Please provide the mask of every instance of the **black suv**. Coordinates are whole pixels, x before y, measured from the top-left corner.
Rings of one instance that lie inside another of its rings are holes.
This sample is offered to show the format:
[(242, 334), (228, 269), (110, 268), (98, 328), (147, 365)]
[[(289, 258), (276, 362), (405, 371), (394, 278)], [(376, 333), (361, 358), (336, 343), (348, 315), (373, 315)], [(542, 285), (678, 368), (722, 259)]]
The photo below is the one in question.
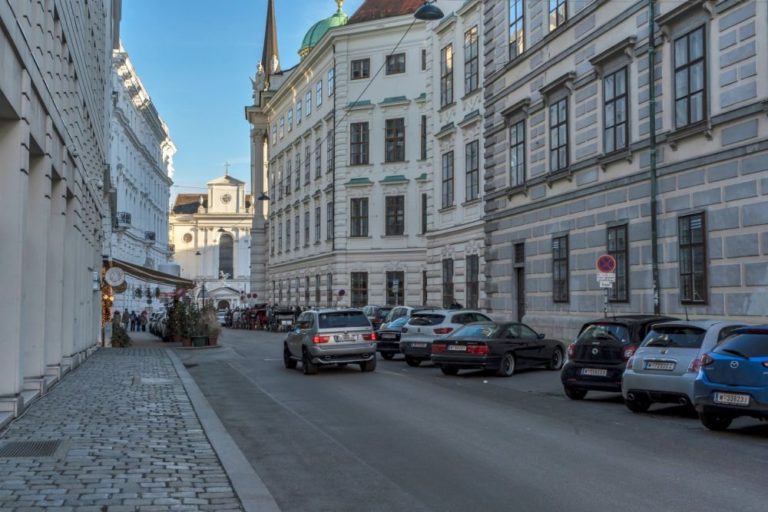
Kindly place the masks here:
[(621, 392), (622, 377), (628, 360), (634, 353), (652, 326), (658, 323), (677, 319), (664, 316), (642, 315), (622, 315), (590, 321), (583, 325), (575, 342), (568, 346), (568, 359), (561, 372), (561, 379), (565, 393), (570, 398), (576, 400), (583, 399), (589, 390)]

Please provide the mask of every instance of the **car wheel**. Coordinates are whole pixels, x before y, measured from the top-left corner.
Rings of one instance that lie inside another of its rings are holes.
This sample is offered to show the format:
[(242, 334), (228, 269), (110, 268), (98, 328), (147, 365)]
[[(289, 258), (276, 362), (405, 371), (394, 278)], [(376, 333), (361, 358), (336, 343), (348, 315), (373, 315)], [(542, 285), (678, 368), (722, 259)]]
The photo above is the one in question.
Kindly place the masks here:
[(587, 394), (587, 390), (575, 388), (569, 386), (565, 386), (564, 391), (567, 397), (573, 400), (582, 400)]
[(284, 365), (286, 369), (295, 369), (297, 365), (297, 361), (292, 358), (289, 350), (287, 344), (284, 344), (283, 359)]
[(317, 373), (318, 369), (318, 365), (312, 362), (308, 352), (304, 349), (302, 356), (302, 367), (304, 375), (312, 375)]
[(421, 361), (418, 359), (414, 358), (410, 356), (405, 356), (406, 364), (407, 362), (408, 366), (414, 367), (418, 367), (420, 365)]
[(381, 355), (385, 360), (392, 360), (394, 356), (394, 354), (389, 352), (382, 352)]
[(453, 376), (457, 375), (459, 371), (459, 369), (455, 368), (445, 367), (441, 367), (440, 369), (444, 375)]
[(716, 414), (710, 413), (700, 413), (700, 419), (703, 425), (707, 428), (714, 431), (723, 431), (727, 429), (730, 425), (733, 419), (732, 417), (724, 416)]
[(556, 347), (553, 351), (551, 358), (547, 366), (548, 369), (556, 371), (561, 369), (563, 365), (564, 360), (564, 356), (563, 351), (560, 347)]
[(497, 375), (503, 377), (509, 377), (513, 375), (515, 371), (515, 356), (511, 353), (507, 353), (502, 356), (499, 368), (497, 371)]
[(376, 369), (377, 361), (377, 360), (375, 356), (370, 360), (359, 364), (362, 372), (372, 372)]
[(637, 413), (641, 413), (646, 412), (649, 408), (651, 404), (651, 400), (647, 396), (643, 394), (635, 394), (634, 399), (625, 398), (625, 404), (628, 409), (633, 412)]

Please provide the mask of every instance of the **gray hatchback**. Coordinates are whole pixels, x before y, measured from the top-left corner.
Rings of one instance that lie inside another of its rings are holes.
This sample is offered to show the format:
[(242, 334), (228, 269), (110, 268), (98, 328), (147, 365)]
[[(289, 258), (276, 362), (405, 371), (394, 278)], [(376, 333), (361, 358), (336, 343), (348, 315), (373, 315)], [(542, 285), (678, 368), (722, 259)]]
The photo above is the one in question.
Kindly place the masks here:
[(373, 371), (376, 367), (376, 336), (368, 319), (360, 309), (321, 309), (304, 312), (300, 315), (295, 328), (289, 332), (284, 343), (283, 358), (285, 367), (290, 369), (295, 368), (300, 360), (304, 374), (315, 374), (322, 365), (335, 365), (358, 364), (363, 372)]

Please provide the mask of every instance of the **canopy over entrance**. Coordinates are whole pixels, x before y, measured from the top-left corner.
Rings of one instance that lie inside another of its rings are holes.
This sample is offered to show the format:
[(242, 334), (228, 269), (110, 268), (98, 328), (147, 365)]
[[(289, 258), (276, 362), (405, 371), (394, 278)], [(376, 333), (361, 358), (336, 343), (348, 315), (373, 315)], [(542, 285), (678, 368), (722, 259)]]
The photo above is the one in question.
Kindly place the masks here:
[(104, 266), (108, 268), (113, 267), (121, 268), (124, 272), (144, 281), (172, 286), (179, 288), (191, 289), (195, 287), (195, 283), (193, 281), (169, 274), (137, 265), (113, 258), (110, 265), (110, 260), (104, 260)]

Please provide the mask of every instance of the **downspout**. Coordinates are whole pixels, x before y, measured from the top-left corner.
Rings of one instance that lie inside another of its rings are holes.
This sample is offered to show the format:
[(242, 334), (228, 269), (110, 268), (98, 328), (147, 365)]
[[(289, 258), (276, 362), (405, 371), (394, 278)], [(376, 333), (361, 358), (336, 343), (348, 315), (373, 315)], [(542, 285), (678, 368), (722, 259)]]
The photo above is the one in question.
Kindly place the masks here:
[(655, 61), (656, 48), (655, 43), (655, 0), (648, 0), (649, 32), (648, 64), (649, 70), (649, 108), (650, 116), (649, 125), (650, 135), (649, 142), (650, 188), (651, 242), (652, 278), (654, 314), (659, 315), (661, 310), (659, 281), (658, 240), (657, 199), (658, 190), (657, 179), (657, 154), (656, 131)]
[(333, 119), (332, 123), (333, 129), (333, 136), (332, 140), (333, 144), (333, 149), (332, 158), (333, 162), (332, 173), (332, 213), (333, 217), (332, 236), (332, 251), (334, 254), (336, 249), (335, 240), (335, 225), (336, 217), (335, 213), (336, 207), (336, 161), (335, 157), (336, 143), (336, 105), (337, 107), (336, 96), (337, 89), (336, 86), (337, 82), (336, 69), (336, 50), (335, 45), (332, 45), (333, 55), (333, 74), (334, 78), (333, 87)]

